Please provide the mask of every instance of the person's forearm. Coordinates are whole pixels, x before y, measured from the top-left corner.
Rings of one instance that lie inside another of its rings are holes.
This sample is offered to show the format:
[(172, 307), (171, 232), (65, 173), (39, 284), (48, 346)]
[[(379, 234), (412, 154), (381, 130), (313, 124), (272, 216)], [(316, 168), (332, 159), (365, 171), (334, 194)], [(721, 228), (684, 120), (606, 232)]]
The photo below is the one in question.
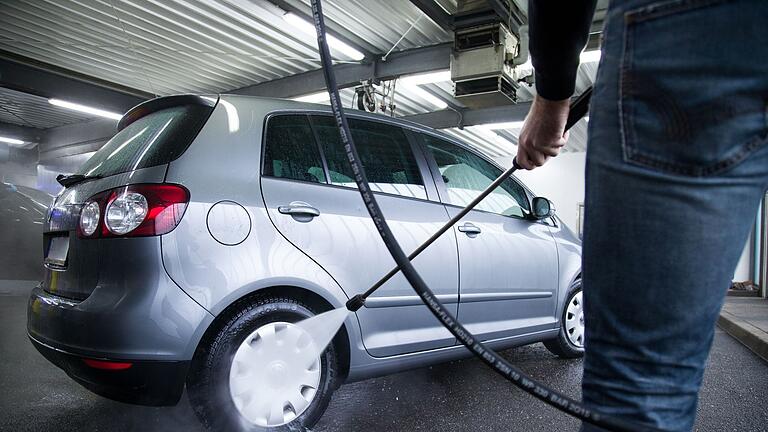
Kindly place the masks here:
[(537, 93), (542, 97), (549, 100), (561, 100), (570, 98), (574, 92), (576, 75), (580, 54), (587, 42), (595, 6), (597, 0), (529, 0), (528, 5), (529, 29), (530, 35), (529, 46), (534, 68)]

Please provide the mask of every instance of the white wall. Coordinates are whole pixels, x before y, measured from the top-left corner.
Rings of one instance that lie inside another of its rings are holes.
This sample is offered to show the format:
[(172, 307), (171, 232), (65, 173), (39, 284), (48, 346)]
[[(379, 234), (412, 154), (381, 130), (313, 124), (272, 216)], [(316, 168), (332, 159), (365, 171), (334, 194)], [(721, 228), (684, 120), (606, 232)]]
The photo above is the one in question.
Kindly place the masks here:
[[(734, 275), (733, 280), (738, 282), (749, 281), (754, 279), (752, 268), (753, 243), (754, 233), (754, 229), (748, 239), (736, 268)], [(759, 283), (759, 281), (754, 281), (752, 282)]]
[[(564, 153), (557, 157), (550, 160), (544, 166), (532, 171), (521, 171), (515, 174), (535, 193), (549, 199), (554, 203), (558, 216), (576, 233), (578, 228), (578, 203), (584, 202), (585, 178), (585, 169), (586, 153), (582, 152)], [(734, 274), (733, 281), (747, 281), (753, 278), (751, 266), (752, 258), (752, 235), (750, 235)], [(497, 162), (506, 167), (511, 166), (512, 157), (498, 158)]]

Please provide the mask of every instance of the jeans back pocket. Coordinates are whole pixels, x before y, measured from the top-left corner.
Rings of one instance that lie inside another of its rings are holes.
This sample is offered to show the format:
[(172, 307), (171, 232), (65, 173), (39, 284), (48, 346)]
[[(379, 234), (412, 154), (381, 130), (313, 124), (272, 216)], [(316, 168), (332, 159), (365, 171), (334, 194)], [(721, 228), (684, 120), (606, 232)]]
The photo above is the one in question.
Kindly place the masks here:
[(724, 171), (739, 163), (768, 141), (768, 3), (763, 0), (730, 1), (726, 0), (667, 0), (624, 13), (624, 44), (620, 69), (619, 100), (623, 154), (625, 161), (660, 171), (689, 176), (708, 176)]

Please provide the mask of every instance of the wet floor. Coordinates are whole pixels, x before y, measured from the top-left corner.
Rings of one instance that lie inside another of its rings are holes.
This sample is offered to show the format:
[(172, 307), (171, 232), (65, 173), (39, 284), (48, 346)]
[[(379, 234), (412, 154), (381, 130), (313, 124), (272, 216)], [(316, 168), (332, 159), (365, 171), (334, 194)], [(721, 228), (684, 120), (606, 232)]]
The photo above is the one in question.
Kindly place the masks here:
[[(410, 371), (342, 386), (335, 395), (326, 413), (315, 428), (316, 432), (353, 431), (577, 431), (577, 422), (540, 403), (504, 382), (477, 360), (465, 360)], [(49, 363), (30, 345), (25, 334), (25, 314), (26, 290), (4, 289), (8, 284), (0, 283), (0, 431), (111, 431), (176, 431), (195, 432), (201, 430), (184, 396), (177, 407), (157, 408), (133, 406), (107, 400), (86, 391)], [(768, 365), (726, 334), (718, 330), (702, 390), (697, 429), (704, 431), (768, 431)], [(512, 362), (538, 379), (575, 397), (579, 396), (581, 362), (558, 360), (539, 344), (506, 351), (504, 355)]]

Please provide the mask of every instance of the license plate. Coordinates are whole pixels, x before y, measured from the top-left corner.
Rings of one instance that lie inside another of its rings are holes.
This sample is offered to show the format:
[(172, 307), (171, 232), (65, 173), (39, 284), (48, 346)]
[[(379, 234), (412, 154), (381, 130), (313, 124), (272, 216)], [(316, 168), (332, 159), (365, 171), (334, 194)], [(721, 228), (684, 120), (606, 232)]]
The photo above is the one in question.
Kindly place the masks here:
[(56, 237), (52, 237), (49, 246), (45, 261), (48, 264), (52, 264), (58, 266), (65, 266), (67, 258), (69, 246), (69, 240), (68, 236), (58, 236)]

